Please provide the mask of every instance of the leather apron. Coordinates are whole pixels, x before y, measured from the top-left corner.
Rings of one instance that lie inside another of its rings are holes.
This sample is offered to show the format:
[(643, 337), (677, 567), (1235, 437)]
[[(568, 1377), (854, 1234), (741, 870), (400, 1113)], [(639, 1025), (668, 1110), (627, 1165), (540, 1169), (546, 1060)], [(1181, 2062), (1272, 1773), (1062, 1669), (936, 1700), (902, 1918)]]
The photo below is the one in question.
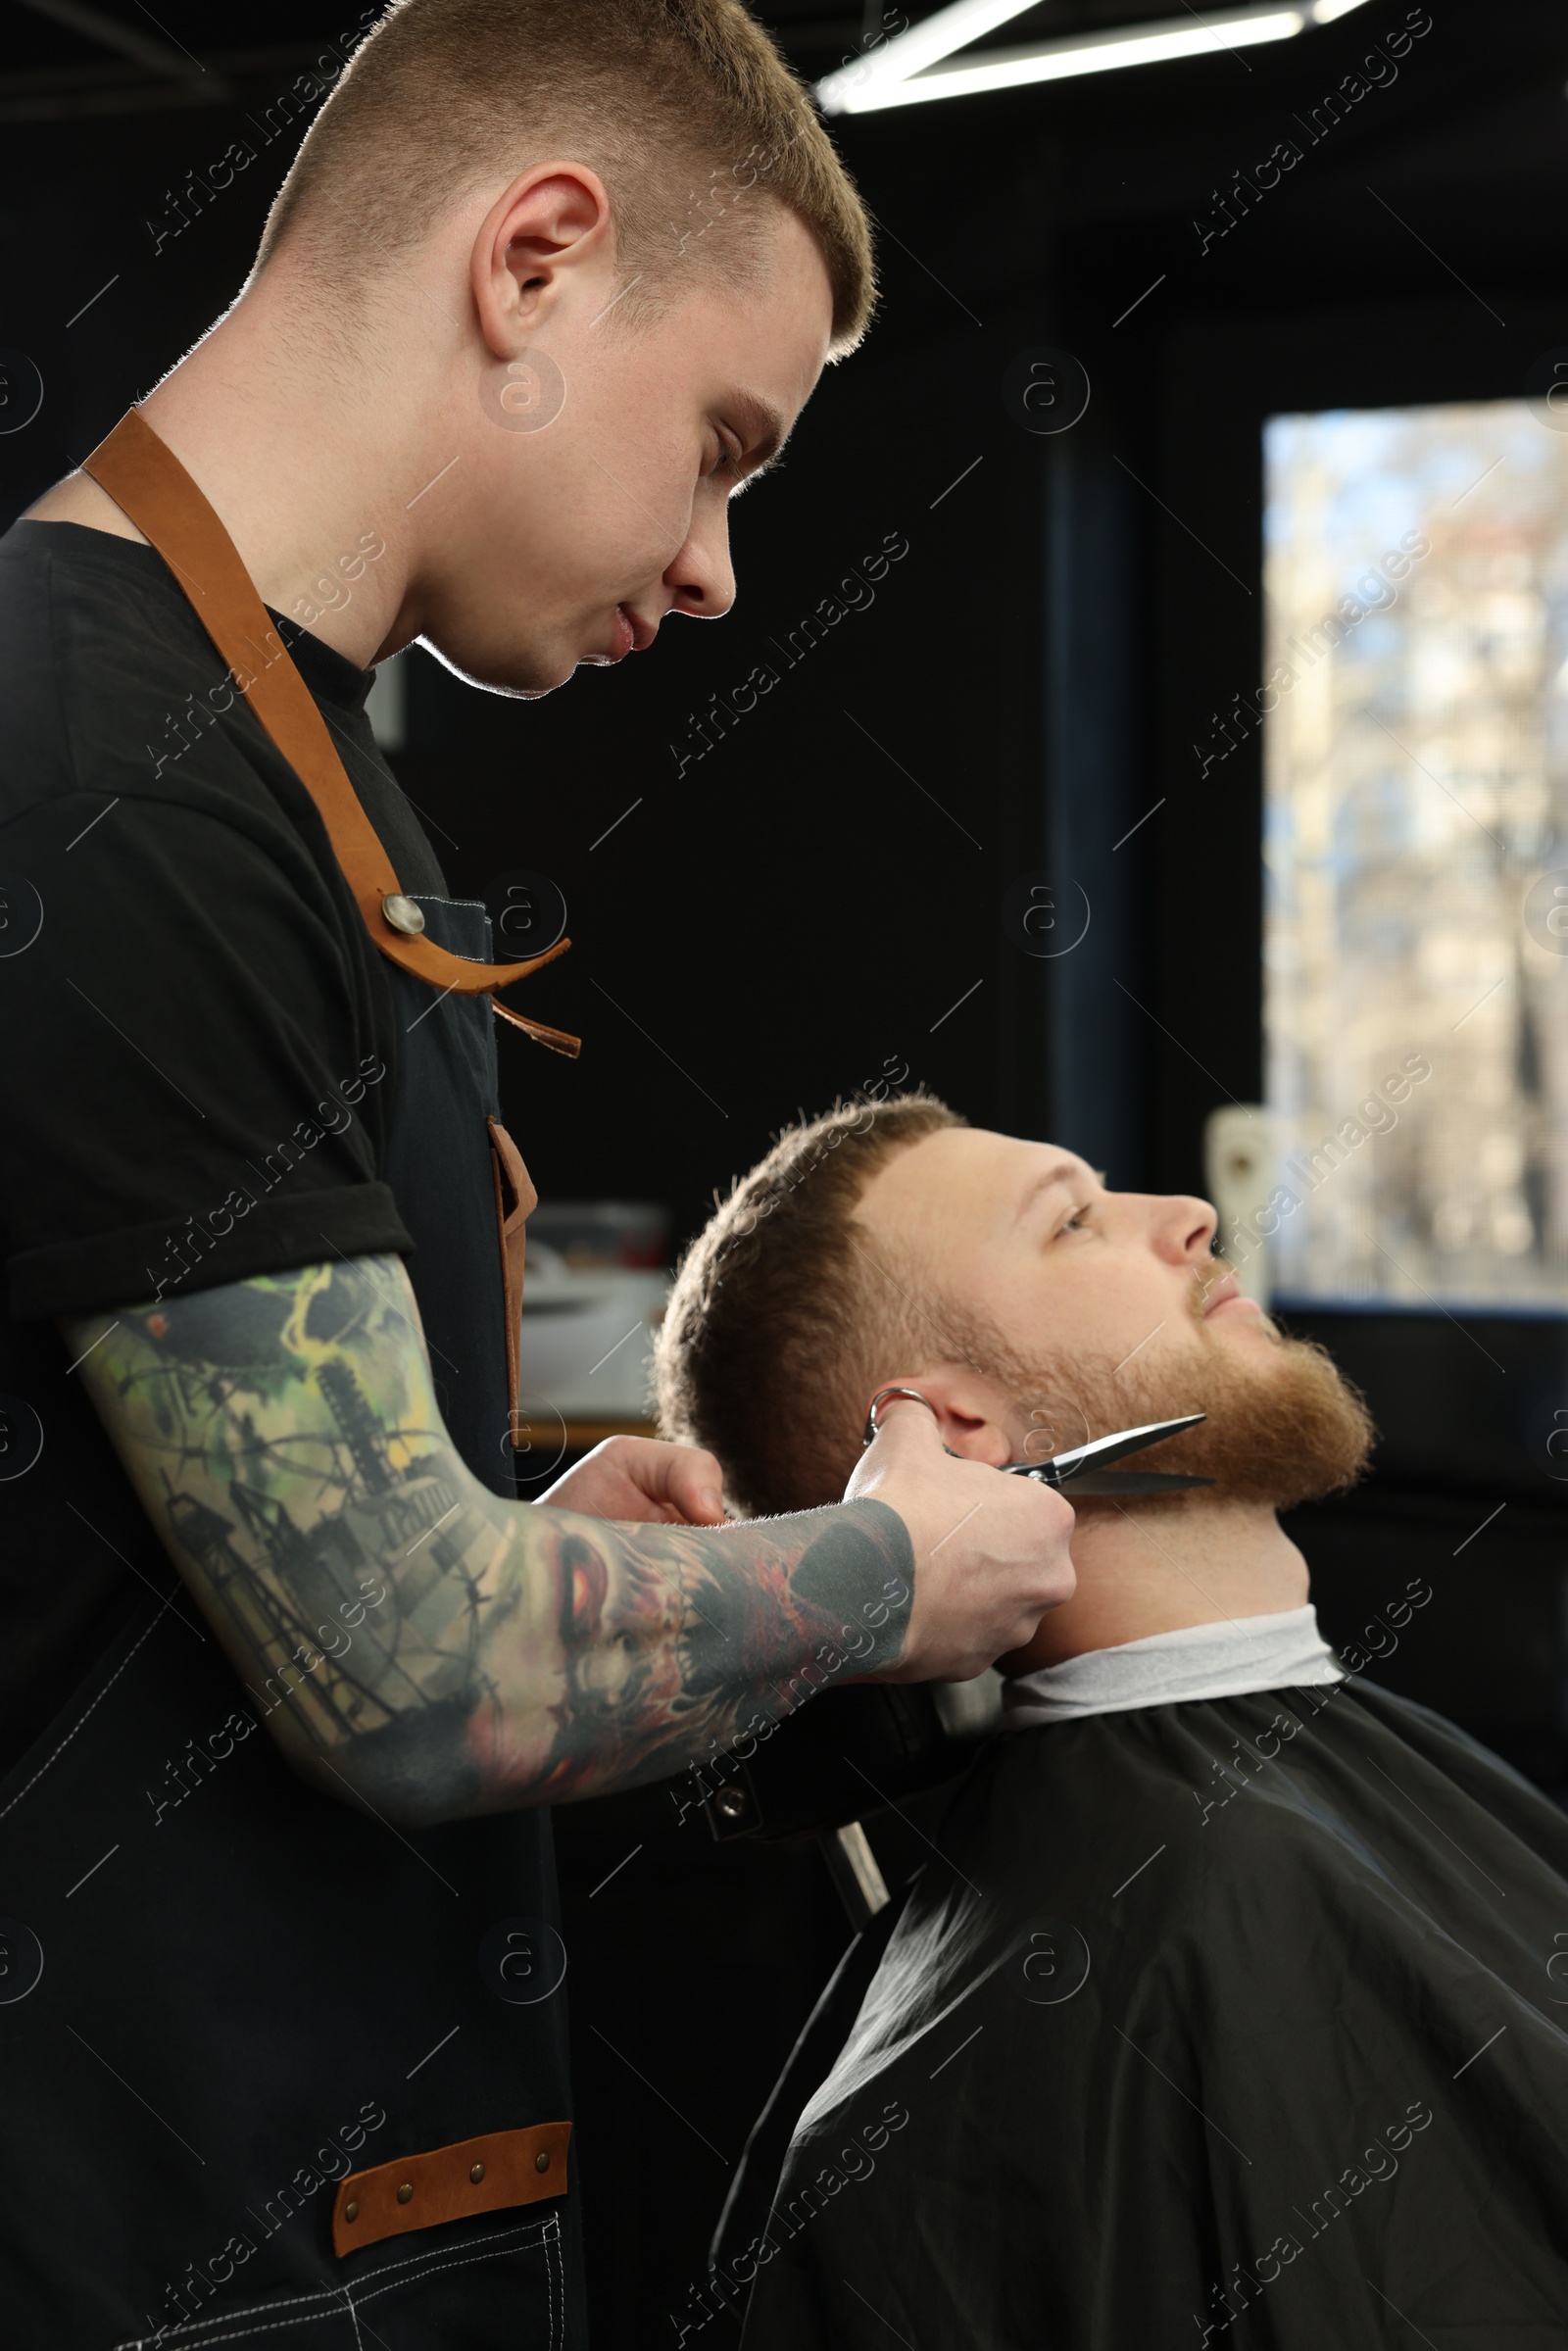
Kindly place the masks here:
[[(0, 2339), (17, 2351), (579, 2351), (586, 2338), (567, 2062), (564, 1976), (548, 1812), (537, 1808), (412, 1832), (315, 1792), (285, 1764), (182, 1584), (172, 1573), (169, 1596), (148, 1598), (0, 1788)], [(409, 1262), (451, 1437), (476, 1478), (512, 1495), (516, 1266), (529, 1191), (510, 1197), (497, 1121), (496, 1025), (483, 993), (437, 992), (415, 971), (392, 969), (399, 1035), (386, 1177), (417, 1246)], [(491, 951), (483, 906), (418, 898), (431, 949), (481, 963)]]

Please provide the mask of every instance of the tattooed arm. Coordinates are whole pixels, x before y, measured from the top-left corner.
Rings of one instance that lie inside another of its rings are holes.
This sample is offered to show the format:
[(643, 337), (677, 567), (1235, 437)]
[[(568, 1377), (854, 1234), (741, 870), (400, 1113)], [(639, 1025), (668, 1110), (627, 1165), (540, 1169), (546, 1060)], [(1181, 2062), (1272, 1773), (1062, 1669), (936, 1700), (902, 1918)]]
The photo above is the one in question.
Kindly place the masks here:
[[(286, 1755), (331, 1793), (347, 1784), (396, 1820), (417, 1823), (578, 1796), (666, 1776), (756, 1719), (776, 1719), (837, 1675), (973, 1672), (1012, 1641), (1021, 1606), (1030, 1624), (1072, 1585), (1014, 1573), (1004, 1596), (960, 1604), (963, 1632), (923, 1608), (924, 1638), (911, 1642), (916, 1549), (976, 1509), (973, 1478), (1010, 1490), (993, 1514), (1040, 1534), (1033, 1498), (1072, 1514), (1044, 1490), (942, 1457), (926, 1413), (906, 1407), (893, 1452), (919, 1442), (942, 1465), (933, 1519), (929, 1471), (884, 1477), (887, 1494), (828, 1510), (712, 1529), (622, 1524), (496, 1496), (466, 1469), (439, 1419), (412, 1289), (400, 1259), (387, 1255), (301, 1269), (65, 1324), (67, 1342), (144, 1505)], [(935, 1580), (973, 1569), (975, 1550), (958, 1540), (943, 1550)]]

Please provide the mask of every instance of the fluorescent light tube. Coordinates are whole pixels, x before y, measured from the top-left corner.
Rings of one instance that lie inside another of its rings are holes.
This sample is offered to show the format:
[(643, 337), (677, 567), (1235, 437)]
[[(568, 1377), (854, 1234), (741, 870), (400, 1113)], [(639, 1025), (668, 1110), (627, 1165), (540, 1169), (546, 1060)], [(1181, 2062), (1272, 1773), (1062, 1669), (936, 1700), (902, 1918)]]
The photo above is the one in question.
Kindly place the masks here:
[(1038, 0), (956, 0), (950, 5), (829, 74), (817, 86), (817, 94), (826, 112), (854, 111), (834, 104), (824, 94), (830, 91), (862, 89), (871, 81), (900, 80), (951, 55), (1034, 7)]
[[(846, 67), (817, 85), (816, 95), (825, 113), (860, 113), (950, 97), (987, 92), (1118, 69), (1189, 58), (1291, 37), (1304, 29), (1309, 19), (1304, 10), (1264, 5), (1190, 23), (1179, 20), (1117, 28), (1026, 48), (993, 51), (971, 64), (956, 63), (906, 75), (890, 72), (888, 63), (910, 32), (860, 66)], [(960, 0), (959, 7), (943, 12), (931, 24), (958, 15), (972, 0)], [(1002, 0), (973, 0), (973, 5), (1000, 8)], [(1317, 0), (1318, 7), (1333, 7), (1336, 0)], [(1006, 21), (998, 13), (991, 22)]]

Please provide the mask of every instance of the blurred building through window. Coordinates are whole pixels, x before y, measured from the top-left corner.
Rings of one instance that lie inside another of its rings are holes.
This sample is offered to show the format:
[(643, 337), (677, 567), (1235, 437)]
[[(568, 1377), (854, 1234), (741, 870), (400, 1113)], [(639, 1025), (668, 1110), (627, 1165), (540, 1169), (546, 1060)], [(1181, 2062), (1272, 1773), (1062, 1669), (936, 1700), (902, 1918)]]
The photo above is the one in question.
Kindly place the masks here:
[(1275, 416), (1264, 425), (1266, 654), (1264, 674), (1266, 1087), (1278, 1160), (1272, 1269), (1275, 1292), (1318, 1301), (1568, 1308), (1568, 428), (1545, 398)]

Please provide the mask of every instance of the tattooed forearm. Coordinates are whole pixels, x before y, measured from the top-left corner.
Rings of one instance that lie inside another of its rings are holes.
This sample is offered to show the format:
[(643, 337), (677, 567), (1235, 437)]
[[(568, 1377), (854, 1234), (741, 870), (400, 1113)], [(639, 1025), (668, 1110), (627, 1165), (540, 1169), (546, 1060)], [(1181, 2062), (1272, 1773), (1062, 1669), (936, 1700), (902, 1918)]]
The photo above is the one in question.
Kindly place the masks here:
[(868, 1672), (899, 1657), (912, 1603), (912, 1555), (902, 1519), (877, 1501), (713, 1530), (613, 1523), (494, 1495), (467, 1470), (440, 1422), (409, 1280), (399, 1258), (379, 1257), (304, 1269), (67, 1324), (67, 1341), (136, 1489), (270, 1727), (300, 1769), (339, 1793), (344, 1780), (403, 1820), (426, 1821), (577, 1796), (666, 1776), (760, 1716), (775, 1720), (834, 1674)]

